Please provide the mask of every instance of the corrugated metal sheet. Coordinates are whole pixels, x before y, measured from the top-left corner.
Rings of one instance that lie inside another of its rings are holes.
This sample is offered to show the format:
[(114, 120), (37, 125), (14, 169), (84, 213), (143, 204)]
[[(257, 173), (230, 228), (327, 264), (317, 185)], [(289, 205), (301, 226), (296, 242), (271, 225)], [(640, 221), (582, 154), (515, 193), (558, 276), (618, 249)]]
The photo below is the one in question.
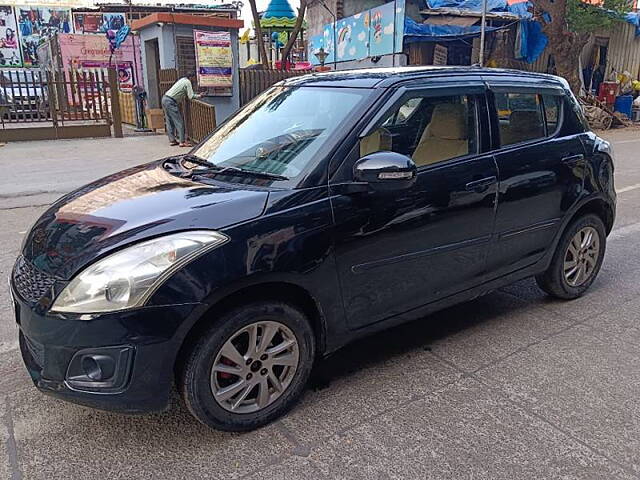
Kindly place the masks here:
[(640, 37), (635, 37), (635, 26), (626, 22), (621, 22), (609, 33), (609, 42), (607, 54), (607, 75), (613, 69), (620, 73), (627, 70), (637, 79), (640, 74)]

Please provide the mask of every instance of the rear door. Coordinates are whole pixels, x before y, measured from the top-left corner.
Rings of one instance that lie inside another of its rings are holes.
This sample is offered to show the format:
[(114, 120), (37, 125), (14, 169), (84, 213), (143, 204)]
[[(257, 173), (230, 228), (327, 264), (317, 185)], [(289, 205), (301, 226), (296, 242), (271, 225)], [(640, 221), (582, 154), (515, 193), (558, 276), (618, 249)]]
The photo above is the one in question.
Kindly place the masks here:
[(541, 258), (551, 244), (561, 224), (562, 218), (578, 199), (583, 189), (585, 151), (579, 134), (570, 133), (564, 124), (565, 113), (570, 107), (563, 88), (543, 85), (529, 86), (497, 84), (490, 84), (489, 108), (492, 113), (495, 155), (499, 173), (499, 193), (495, 224), (494, 241), (488, 258), (487, 267), (490, 279), (501, 276), (533, 264)]

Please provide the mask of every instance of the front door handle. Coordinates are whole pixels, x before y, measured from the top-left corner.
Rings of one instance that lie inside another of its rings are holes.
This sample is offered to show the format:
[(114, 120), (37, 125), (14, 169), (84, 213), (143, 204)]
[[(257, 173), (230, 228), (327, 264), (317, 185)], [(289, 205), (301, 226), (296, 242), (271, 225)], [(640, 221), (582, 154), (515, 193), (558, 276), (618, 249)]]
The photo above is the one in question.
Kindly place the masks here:
[(488, 177), (482, 179), (473, 181), (466, 184), (465, 187), (467, 191), (484, 191), (487, 187), (497, 183), (497, 176), (492, 176)]
[(575, 166), (584, 159), (584, 155), (582, 154), (576, 154), (578, 155), (573, 155), (561, 158), (561, 162), (565, 165), (566, 165), (570, 167), (574, 167)]

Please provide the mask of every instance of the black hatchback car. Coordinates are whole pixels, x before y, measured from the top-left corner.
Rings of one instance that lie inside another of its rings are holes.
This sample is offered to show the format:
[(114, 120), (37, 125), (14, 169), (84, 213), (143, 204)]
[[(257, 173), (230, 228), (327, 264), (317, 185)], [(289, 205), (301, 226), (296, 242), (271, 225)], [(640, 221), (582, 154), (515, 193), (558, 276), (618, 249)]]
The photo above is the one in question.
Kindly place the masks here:
[(535, 276), (540, 287), (552, 296), (570, 300), (584, 294), (598, 274), (616, 213), (611, 145), (590, 131), (565, 80), (547, 75), (470, 67), (380, 69), (311, 75), (282, 82), (256, 98), (186, 155), (167, 158), (117, 173), (66, 195), (49, 208), (28, 233), (10, 279), (24, 360), (37, 388), (61, 398), (99, 408), (133, 413), (165, 410), (174, 380), (193, 416), (214, 428), (237, 431), (253, 429), (283, 414), (300, 398), (315, 361), (360, 337), (473, 298), (520, 279)]

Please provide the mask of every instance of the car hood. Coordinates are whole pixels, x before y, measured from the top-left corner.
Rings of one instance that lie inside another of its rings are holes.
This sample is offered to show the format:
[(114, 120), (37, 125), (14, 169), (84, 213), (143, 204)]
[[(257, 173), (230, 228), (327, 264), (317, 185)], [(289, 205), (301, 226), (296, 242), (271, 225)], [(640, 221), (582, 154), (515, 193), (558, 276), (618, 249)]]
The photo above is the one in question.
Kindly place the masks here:
[(85, 186), (61, 198), (42, 215), (28, 234), (23, 247), (23, 256), (40, 270), (61, 279), (68, 280), (83, 267), (97, 258), (124, 245), (148, 238), (181, 230), (198, 229), (219, 229), (257, 217), (263, 212), (268, 196), (268, 191), (252, 190), (229, 184), (205, 184), (177, 177), (166, 172), (158, 161), (120, 172)]

